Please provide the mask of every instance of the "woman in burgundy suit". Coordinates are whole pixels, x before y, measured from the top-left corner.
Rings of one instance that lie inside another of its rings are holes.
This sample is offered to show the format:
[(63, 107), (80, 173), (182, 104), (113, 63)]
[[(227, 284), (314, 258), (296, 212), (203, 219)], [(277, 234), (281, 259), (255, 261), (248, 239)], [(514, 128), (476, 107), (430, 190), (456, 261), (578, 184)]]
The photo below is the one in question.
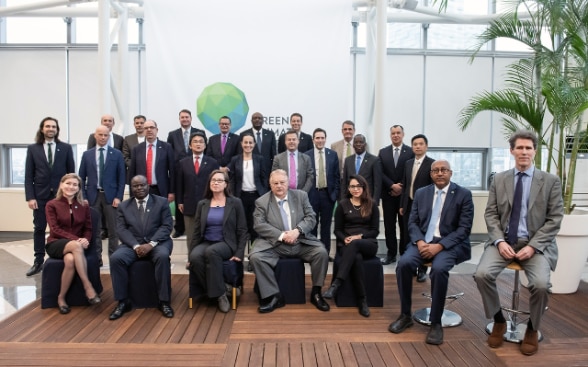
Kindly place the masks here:
[(84, 205), (81, 190), (81, 180), (78, 175), (72, 173), (62, 176), (56, 198), (48, 202), (46, 206), (46, 215), (50, 230), (50, 234), (47, 240), (46, 249), (47, 254), (52, 258), (63, 259), (64, 263), (64, 269), (62, 275), (60, 292), (58, 296), (59, 311), (62, 315), (70, 312), (70, 308), (64, 300), (76, 272), (82, 281), (89, 303), (96, 304), (102, 302), (89, 280), (87, 273), (87, 265), (84, 250), (89, 246), (92, 234), (92, 228), (90, 210), (89, 206)]

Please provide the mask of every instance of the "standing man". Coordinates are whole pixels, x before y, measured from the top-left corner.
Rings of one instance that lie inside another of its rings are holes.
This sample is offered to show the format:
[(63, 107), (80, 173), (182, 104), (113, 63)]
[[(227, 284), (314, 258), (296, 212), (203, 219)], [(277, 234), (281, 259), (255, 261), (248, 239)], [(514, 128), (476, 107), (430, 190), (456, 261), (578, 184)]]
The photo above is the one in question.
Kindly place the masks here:
[[(434, 183), (430, 174), (431, 166), (434, 160), (426, 155), (428, 144), (428, 140), (426, 136), (422, 134), (417, 134), (411, 138), (412, 149), (414, 153), (415, 157), (406, 161), (404, 169), (403, 188), (400, 207), (400, 213), (403, 217), (403, 224), (405, 233), (409, 233), (408, 229), (414, 194), (419, 188), (427, 186)], [(427, 268), (423, 266), (418, 266), (416, 273), (418, 282), (422, 282), (426, 281), (426, 274)], [(399, 248), (400, 255), (404, 253), (407, 243), (401, 242)]]
[(205, 155), (204, 152), (206, 148), (206, 136), (200, 132), (195, 132), (190, 139), (190, 147), (193, 155), (184, 158), (177, 164), (176, 179), (176, 203), (183, 216), (186, 232), (188, 249), (190, 249), (195, 228), (195, 222), (196, 208), (199, 201), (203, 199), (210, 174), (215, 170), (220, 168), (218, 162), (214, 159)]
[[(382, 196), (381, 194), (387, 252), (386, 257), (382, 259), (382, 264), (387, 265), (396, 262), (397, 258), (398, 242), (398, 238), (396, 230), (398, 220), (400, 231), (400, 243), (403, 250), (407, 242), (406, 235), (404, 231), (403, 219), (399, 212), (400, 206), (400, 200), (402, 192), (402, 182), (406, 160), (414, 158), (414, 154), (411, 148), (407, 145), (403, 144), (404, 130), (401, 125), (393, 125), (390, 129), (390, 136), (392, 144), (380, 150), (378, 156), (382, 164)], [(405, 252), (401, 250), (400, 255)]]
[(312, 281), (313, 285), (310, 298), (311, 303), (321, 311), (329, 311), (330, 307), (322, 297), (321, 292), (328, 267), (328, 255), (322, 243), (310, 233), (316, 223), (315, 216), (305, 191), (288, 189), (289, 180), (286, 171), (279, 169), (270, 174), (270, 185), (271, 191), (257, 199), (254, 214), (254, 228), (258, 235), (249, 257), (253, 267), (259, 287), (261, 302), (259, 309), (259, 313), (268, 313), (285, 305), (276, 280), (274, 270), (280, 257), (297, 257), (310, 264)]
[[(303, 123), (303, 119), (301, 113), (293, 113), (290, 117), (290, 121), (291, 129), (288, 131), (294, 131), (296, 134), (299, 141), (299, 149), (301, 152), (305, 152), (313, 148), (312, 139), (310, 135), (305, 133), (301, 131), (301, 127)], [(286, 132), (285, 134), (280, 135), (278, 143), (278, 154), (283, 152), (287, 150), (287, 145), (285, 141), (286, 137)]]
[(320, 128), (316, 128), (313, 133), (313, 142), (315, 148), (305, 152), (310, 158), (312, 168), (316, 175), (315, 183), (308, 194), (309, 200), (316, 215), (317, 223), (311, 232), (316, 237), (320, 221), (320, 238), (326, 249), (328, 254), (330, 253), (331, 243), (331, 226), (333, 215), (334, 206), (339, 196), (340, 185), (339, 166), (337, 155), (334, 151), (325, 147), (326, 139), (326, 131)]
[(159, 298), (159, 309), (164, 317), (171, 318), (175, 315), (170, 305), (171, 285), (171, 276), (170, 257), (173, 247), (173, 242), (170, 237), (173, 221), (167, 200), (155, 195), (150, 195), (146, 177), (142, 176), (136, 176), (131, 179), (131, 190), (134, 197), (126, 200), (119, 205), (117, 219), (117, 233), (122, 243), (112, 256), (110, 268), (114, 297), (118, 304), (109, 316), (109, 320), (115, 320), (133, 308), (128, 297), (128, 269), (136, 260), (147, 259), (154, 264), (158, 298)]
[(370, 193), (375, 203), (379, 203), (381, 191), (382, 179), (382, 170), (381, 163), (378, 157), (367, 152), (366, 149), (366, 140), (364, 136), (358, 133), (353, 139), (354, 154), (346, 158), (343, 173), (341, 195), (347, 192), (346, 188), (348, 187), (351, 175), (360, 175), (365, 178), (369, 185)]
[(35, 144), (28, 145), (25, 167), (25, 195), (28, 206), (33, 212), (34, 236), (34, 263), (27, 272), (27, 276), (35, 275), (42, 270), (45, 256), (45, 235), (47, 224), (45, 209), (46, 203), (54, 198), (57, 192), (61, 178), (68, 173), (75, 173), (75, 166), (72, 147), (68, 144), (61, 142), (58, 138), (60, 129), (57, 119), (46, 117), (41, 122), (35, 138)]
[(558, 252), (555, 237), (559, 231), (563, 215), (563, 205), (561, 184), (558, 176), (538, 170), (533, 164), (537, 146), (537, 138), (534, 133), (527, 131), (518, 131), (509, 138), (510, 151), (515, 160), (515, 168), (496, 174), (490, 188), (485, 217), (489, 238), (474, 277), (482, 297), (486, 318), (494, 318), (494, 325), (487, 344), (493, 348), (501, 347), (506, 329), (506, 321), (502, 312), (496, 284), (496, 278), (508, 264), (514, 261), (522, 266), (528, 279), (530, 315), (524, 338), (520, 348), (521, 352), (526, 355), (534, 355), (538, 349), (538, 332), (543, 314), (547, 307), (550, 284), (550, 270), (554, 270), (557, 262)]
[[(258, 112), (254, 112), (251, 118), (252, 126), (253, 127), (240, 133), (241, 139), (245, 134), (249, 133), (253, 135), (255, 139), (255, 145), (256, 153), (266, 158), (264, 161), (266, 165), (265, 170), (267, 173), (271, 172), (274, 157), (276, 154), (276, 141), (274, 132), (268, 129), (262, 128), (264, 120), (263, 115)], [(242, 150), (239, 147), (239, 154)]]
[(206, 147), (206, 155), (207, 155), (217, 160), (221, 170), (226, 173), (227, 167), (234, 155), (238, 154), (240, 137), (235, 134), (230, 132), (231, 126), (231, 120), (228, 116), (224, 116), (219, 119), (220, 134), (217, 134), (210, 137), (208, 144)]
[(411, 312), (413, 276), (414, 269), (426, 262), (431, 262), (431, 311), (430, 316), (431, 326), (426, 338), (426, 343), (436, 345), (443, 344), (443, 330), (441, 325), (448, 285), (449, 271), (456, 265), (471, 258), (471, 247), (469, 237), (473, 221), (474, 209), (471, 191), (450, 181), (452, 174), (449, 162), (442, 160), (433, 162), (430, 175), (434, 183), (416, 191), (409, 222), (410, 243), (401, 257), (396, 270), (398, 290), (401, 302), (401, 314), (397, 320), (390, 325), (389, 330), (393, 333), (400, 333), (413, 324)]
[[(106, 126), (101, 125), (96, 129), (95, 136), (96, 146), (83, 153), (80, 164), (79, 175), (81, 179), (84, 201), (98, 211), (105, 220), (105, 224), (108, 231), (108, 255), (111, 256), (118, 246), (118, 237), (116, 233), (116, 210), (123, 199), (126, 174), (124, 159), (121, 152), (107, 145), (110, 132)], [(97, 252), (100, 264), (102, 264), (102, 241), (98, 241)]]
[[(206, 137), (206, 131), (192, 127), (192, 118), (191, 111), (187, 109), (182, 109), (179, 113), (180, 128), (169, 132), (167, 139), (167, 142), (171, 147), (174, 154), (174, 169), (180, 160), (192, 154), (189, 146), (189, 140), (191, 135), (197, 132), (201, 132)], [(183, 235), (185, 230), (183, 215), (176, 202), (175, 215), (175, 223), (174, 225), (175, 231), (172, 237), (177, 238)]]
[[(122, 151), (127, 171), (130, 167), (131, 159), (131, 153), (133, 148), (139, 144), (145, 141), (145, 135), (144, 124), (146, 120), (146, 117), (142, 115), (136, 115), (133, 120), (136, 132), (125, 137), (124, 138)], [(130, 176), (127, 181), (130, 183)]]
[(174, 201), (175, 178), (174, 175), (174, 154), (172, 149), (169, 144), (159, 140), (157, 136), (158, 131), (157, 124), (154, 120), (147, 120), (144, 125), (146, 136), (145, 141), (134, 148), (132, 154), (131, 165), (129, 171), (130, 176), (142, 175), (147, 178), (149, 189), (149, 194), (161, 196), (165, 198), (170, 202)]
[[(101, 125), (108, 127), (109, 132), (108, 145), (122, 152), (124, 138), (120, 135), (113, 133), (112, 130), (115, 124), (115, 118), (111, 115), (103, 115), (101, 118)], [(90, 134), (87, 144), (87, 150), (88, 150), (96, 146), (96, 142), (94, 134)]]
[[(343, 139), (331, 144), (331, 149), (337, 153), (340, 164), (340, 174), (343, 178), (343, 171), (344, 167), (345, 159), (350, 156), (354, 153), (353, 144), (353, 138), (355, 135), (355, 123), (349, 120), (347, 120), (342, 123), (342, 131)], [(366, 151), (369, 151), (368, 145), (366, 143)]]
[(299, 143), (296, 132), (291, 130), (285, 133), (285, 140), (287, 148), (287, 151), (278, 154), (274, 159), (272, 167), (272, 171), (277, 169), (281, 169), (289, 173), (289, 188), (302, 190), (308, 193), (315, 183), (314, 178), (314, 171), (312, 167), (311, 159), (308, 155), (300, 153), (298, 149)]

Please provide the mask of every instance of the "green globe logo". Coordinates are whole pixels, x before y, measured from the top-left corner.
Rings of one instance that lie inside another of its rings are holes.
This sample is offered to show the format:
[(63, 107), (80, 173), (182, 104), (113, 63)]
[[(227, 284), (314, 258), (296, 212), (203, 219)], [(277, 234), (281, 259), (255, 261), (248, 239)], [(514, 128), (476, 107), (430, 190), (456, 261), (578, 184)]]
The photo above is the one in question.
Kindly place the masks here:
[(232, 122), (231, 127), (232, 132), (239, 130), (245, 123), (249, 108), (245, 95), (239, 88), (230, 83), (217, 82), (204, 88), (197, 100), (197, 116), (207, 130), (214, 134), (220, 133), (218, 122), (219, 118), (223, 116), (229, 116)]

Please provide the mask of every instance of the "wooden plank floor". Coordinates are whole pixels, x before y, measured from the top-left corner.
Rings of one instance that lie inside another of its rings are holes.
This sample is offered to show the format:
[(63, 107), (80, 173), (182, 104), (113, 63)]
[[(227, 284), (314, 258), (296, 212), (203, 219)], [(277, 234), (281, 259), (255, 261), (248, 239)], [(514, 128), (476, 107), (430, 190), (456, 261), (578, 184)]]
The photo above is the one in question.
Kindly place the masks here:
[[(588, 284), (582, 283), (576, 295), (553, 295), (542, 326), (545, 338), (537, 355), (530, 357), (520, 355), (518, 345), (507, 343), (500, 349), (489, 349), (485, 343), (487, 336), (484, 330), (487, 321), (484, 317), (480, 298), (471, 275), (451, 275), (450, 292), (464, 291), (466, 296), (448, 307), (463, 316), (464, 322), (458, 327), (445, 329), (445, 344), (431, 347), (423, 342), (429, 328), (417, 324), (400, 335), (387, 332), (388, 324), (398, 316), (400, 307), (394, 275), (385, 275), (385, 307), (371, 309), (371, 318), (362, 318), (355, 308), (332, 308), (330, 312), (320, 312), (309, 303), (302, 305), (288, 305), (269, 314), (262, 315), (257, 312), (257, 300), (252, 291), (253, 275), (246, 274), (245, 291), (240, 301), (238, 310), (225, 314), (217, 312), (215, 303), (196, 303), (193, 309), (187, 308), (188, 275), (172, 275), (174, 319), (163, 318), (157, 309), (137, 309), (112, 322), (107, 317), (115, 305), (109, 275), (103, 275), (103, 303), (89, 307), (74, 307), (69, 315), (60, 315), (56, 309), (41, 309), (39, 299), (0, 323), (0, 366), (102, 366), (106, 365), (145, 366), (444, 366), (588, 366)], [(505, 273), (499, 278), (503, 304), (509, 304), (513, 273)], [(419, 295), (431, 286), (428, 282), (423, 284), (415, 283), (413, 309), (424, 307), (429, 303)], [(528, 305), (527, 290), (521, 291), (521, 308)], [(307, 291), (311, 278), (307, 275)]]

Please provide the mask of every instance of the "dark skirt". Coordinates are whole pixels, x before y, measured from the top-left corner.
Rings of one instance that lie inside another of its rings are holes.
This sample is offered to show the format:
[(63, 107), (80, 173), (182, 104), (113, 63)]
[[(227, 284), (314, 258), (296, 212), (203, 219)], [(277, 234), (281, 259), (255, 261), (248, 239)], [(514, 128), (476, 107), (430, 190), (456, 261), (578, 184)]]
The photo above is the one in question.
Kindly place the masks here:
[(49, 243), (47, 243), (45, 247), (47, 254), (52, 258), (59, 259), (63, 259), (64, 255), (63, 252), (65, 247), (68, 242), (73, 241), (69, 239), (59, 239)]

